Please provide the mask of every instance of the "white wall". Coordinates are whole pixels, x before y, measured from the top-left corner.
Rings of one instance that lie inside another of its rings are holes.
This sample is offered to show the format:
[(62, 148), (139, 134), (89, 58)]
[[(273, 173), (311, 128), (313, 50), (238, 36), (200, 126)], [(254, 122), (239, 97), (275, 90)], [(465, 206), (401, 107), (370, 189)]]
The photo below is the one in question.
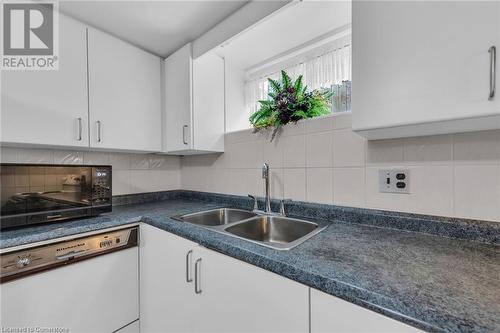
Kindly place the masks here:
[[(359, 207), (376, 208), (399, 211), (500, 221), (500, 130), (424, 137), (376, 141), (368, 141), (351, 131), (351, 115), (347, 113), (324, 118), (312, 119), (288, 126), (276, 142), (269, 143), (267, 137), (261, 134), (253, 134), (248, 130), (226, 134), (225, 154), (182, 157), (182, 188), (187, 189), (245, 195), (249, 193), (263, 196), (263, 189), (260, 168), (264, 161), (271, 165), (271, 192), (273, 197)], [(402, 167), (410, 169), (411, 194), (390, 194), (378, 192), (378, 170), (382, 167)]]
[(0, 159), (2, 163), (30, 163), (35, 164), (39, 163), (48, 164), (101, 164), (113, 166), (113, 195), (180, 189), (180, 157), (146, 154), (109, 153), (93, 152), (67, 151), (61, 150), (39, 149), (9, 148), (1, 147), (0, 152)]
[(244, 71), (236, 66), (234, 66), (231, 60), (226, 58), (225, 61), (225, 110), (226, 132), (231, 132), (249, 128), (249, 118), (250, 114), (245, 110), (245, 88), (244, 90), (245, 75)]

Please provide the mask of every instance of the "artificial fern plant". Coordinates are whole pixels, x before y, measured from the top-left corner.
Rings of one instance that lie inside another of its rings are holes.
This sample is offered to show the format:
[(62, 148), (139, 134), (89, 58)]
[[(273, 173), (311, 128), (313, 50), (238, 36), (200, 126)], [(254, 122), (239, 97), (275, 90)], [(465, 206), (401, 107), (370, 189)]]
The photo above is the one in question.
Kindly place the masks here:
[(252, 114), (249, 119), (254, 127), (254, 133), (263, 129), (274, 128), (271, 138), (271, 141), (275, 138), (281, 127), (291, 122), (295, 123), (301, 119), (311, 118), (329, 114), (331, 109), (331, 102), (332, 92), (327, 90), (315, 90), (308, 92), (307, 87), (303, 85), (303, 77), (301, 74), (293, 83), (290, 77), (285, 71), (281, 71), (281, 80), (277, 81), (269, 78), (269, 99), (259, 101), (260, 106), (259, 110)]

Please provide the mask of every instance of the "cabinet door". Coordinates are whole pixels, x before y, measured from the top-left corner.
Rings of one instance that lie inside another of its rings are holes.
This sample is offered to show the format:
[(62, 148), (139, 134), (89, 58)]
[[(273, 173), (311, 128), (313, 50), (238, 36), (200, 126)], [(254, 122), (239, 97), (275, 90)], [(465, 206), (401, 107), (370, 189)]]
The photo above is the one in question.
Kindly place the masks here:
[(165, 109), (164, 126), (165, 132), (164, 151), (169, 152), (188, 150), (192, 148), (192, 52), (192, 48), (191, 44), (187, 44), (170, 56), (165, 61)]
[[(490, 101), (490, 58), (489, 47), (497, 45), (497, 63), (500, 46), (500, 1), (443, 1), (439, 2), (405, 1), (353, 1), (353, 90), (352, 94), (353, 130), (364, 131), (391, 128), (386, 134), (373, 134), (374, 138), (435, 134), (466, 130), (475, 130), (500, 127), (500, 95)], [(448, 127), (446, 123), (436, 126), (432, 124), (454, 120), (458, 121)], [(463, 122), (464, 119), (478, 119), (482, 117), (483, 122)], [(409, 125), (421, 125), (414, 128)]]
[(153, 333), (158, 332), (165, 333), (172, 332), (191, 332), (194, 318), (193, 307), (195, 303), (193, 282), (186, 282), (192, 274), (190, 262), (192, 250), (197, 246), (195, 243), (148, 225), (141, 225), (140, 246), (140, 322), (141, 332)]
[(89, 28), (88, 33), (90, 128), (90, 143), (91, 147), (108, 149), (146, 151), (161, 151), (161, 63), (159, 58), (100, 31)]
[(113, 332), (139, 318), (139, 300), (138, 247), (133, 247), (29, 276), (1, 284), (1, 310), (2, 327), (42, 327), (63, 328), (72, 333), (105, 332)]
[(309, 294), (308, 287), (243, 262), (200, 247), (195, 255), (195, 276), (197, 280), (199, 292), (196, 296), (196, 307), (195, 311), (194, 332), (308, 332), (309, 326)]
[(225, 106), (224, 91), (225, 80), (224, 75), (224, 59), (214, 53), (210, 53), (193, 60), (193, 149), (198, 151), (211, 152), (224, 152), (224, 134), (225, 130), (224, 115)]
[(392, 332), (397, 333), (411, 333), (424, 332), (420, 330), (376, 313), (335, 297), (311, 288), (311, 333), (333, 333), (337, 332), (342, 333), (348, 332), (353, 333), (388, 333)]
[(59, 20), (59, 69), (43, 71), (2, 71), (1, 76), (1, 141), (5, 143), (28, 144), (39, 144), (55, 146), (65, 146), (88, 147), (87, 67), (86, 50), (86, 30), (85, 26), (61, 14)]

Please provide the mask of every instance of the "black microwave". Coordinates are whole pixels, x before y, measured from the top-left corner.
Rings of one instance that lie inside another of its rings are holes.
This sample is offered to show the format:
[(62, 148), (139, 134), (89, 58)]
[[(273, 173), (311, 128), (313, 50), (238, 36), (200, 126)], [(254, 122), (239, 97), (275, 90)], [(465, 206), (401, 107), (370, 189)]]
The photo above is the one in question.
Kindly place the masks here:
[(0, 167), (1, 181), (1, 199), (0, 229), (19, 227), (98, 215), (102, 213), (112, 211), (112, 167), (103, 165), (67, 165), (13, 164), (1, 163)]

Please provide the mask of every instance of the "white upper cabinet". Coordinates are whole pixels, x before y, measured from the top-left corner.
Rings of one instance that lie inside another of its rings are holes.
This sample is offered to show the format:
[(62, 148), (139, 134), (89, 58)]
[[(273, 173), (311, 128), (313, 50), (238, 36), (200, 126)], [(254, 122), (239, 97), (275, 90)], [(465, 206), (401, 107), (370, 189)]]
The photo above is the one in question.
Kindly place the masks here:
[(495, 98), (490, 98), (490, 85), (494, 86), (492, 63), (493, 52), (488, 52), (492, 46), (496, 46), (497, 62), (500, 49), (500, 1), (489, 1), (424, 2), (418, 1), (353, 1), (353, 86), (352, 97), (353, 129), (370, 139), (378, 139), (469, 131), (500, 128), (500, 93), (498, 89), (498, 75), (496, 75), (497, 90)]
[(188, 44), (180, 49), (165, 60), (165, 105), (164, 130), (165, 134), (164, 149), (167, 152), (180, 151), (188, 149), (192, 146), (191, 124), (192, 114), (192, 67), (191, 44)]
[(1, 71), (1, 143), (6, 144), (64, 146), (88, 147), (88, 115), (87, 90), (86, 26), (60, 14), (59, 19), (59, 70), (22, 71)]
[(153, 151), (161, 151), (161, 59), (157, 57), (100, 31), (89, 28), (88, 35), (89, 89), (90, 147), (114, 150)]
[(192, 53), (192, 44), (187, 44), (165, 60), (165, 99), (164, 122), (164, 136), (163, 151), (167, 153), (180, 154), (192, 154), (212, 152), (222, 152), (224, 148), (224, 109), (225, 105), (224, 94), (224, 60), (216, 54), (208, 53), (193, 60)]

